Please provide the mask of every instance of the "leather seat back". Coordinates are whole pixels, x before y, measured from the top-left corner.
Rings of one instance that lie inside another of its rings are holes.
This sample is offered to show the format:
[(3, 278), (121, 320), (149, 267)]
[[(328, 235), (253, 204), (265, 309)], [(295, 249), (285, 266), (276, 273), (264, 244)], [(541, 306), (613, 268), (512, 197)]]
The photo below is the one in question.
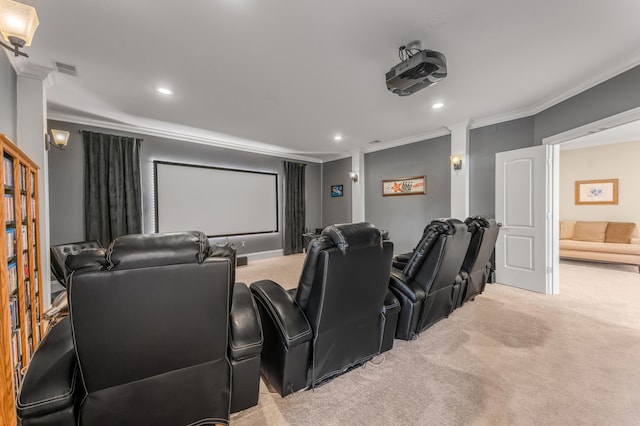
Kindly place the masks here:
[(295, 299), (304, 313), (313, 331), (312, 373), (310, 379), (312, 384), (318, 383), (370, 358), (380, 351), (383, 323), (383, 307), (388, 285), (393, 247), (391, 241), (383, 241), (379, 230), (369, 223), (333, 225), (324, 229), (321, 236), (310, 243)]
[(465, 224), (456, 219), (433, 220), (425, 231), (421, 240), (402, 273), (408, 278), (413, 279), (428, 295), (453, 284), (460, 269), (470, 242), (470, 235)]
[[(136, 424), (187, 424), (211, 417), (226, 419), (229, 414), (230, 367), (227, 357), (232, 264), (230, 258), (210, 258), (208, 240), (201, 232), (123, 236), (114, 240), (108, 250), (105, 264), (101, 265), (92, 260), (90, 265), (73, 271), (69, 280), (70, 312), (74, 339), (82, 381), (87, 391), (80, 417), (84, 424), (115, 424), (124, 416)], [(171, 398), (179, 393), (181, 398)]]
[(495, 219), (486, 219), (480, 216), (475, 216), (466, 219), (465, 221), (472, 235), (472, 239), (464, 262), (462, 268), (465, 272), (470, 273), (485, 268), (491, 257), (496, 244), (499, 228)]

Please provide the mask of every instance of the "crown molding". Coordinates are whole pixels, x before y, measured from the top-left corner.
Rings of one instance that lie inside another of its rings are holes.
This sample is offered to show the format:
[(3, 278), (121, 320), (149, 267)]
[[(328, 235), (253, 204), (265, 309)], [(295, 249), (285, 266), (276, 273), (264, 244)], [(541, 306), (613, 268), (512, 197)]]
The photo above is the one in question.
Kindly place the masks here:
[(634, 54), (627, 60), (609, 68), (596, 76), (585, 80), (578, 84), (566, 89), (563, 91), (543, 99), (530, 106), (511, 111), (501, 114), (473, 119), (471, 120), (470, 129), (478, 128), (513, 120), (533, 116), (568, 99), (609, 80), (639, 65), (640, 65), (640, 51)]
[(322, 163), (325, 163), (339, 160), (352, 157), (352, 154), (349, 152), (345, 152), (343, 153), (337, 154), (325, 157), (322, 159)]
[(66, 114), (53, 111), (48, 113), (48, 119), (95, 127), (99, 127), (132, 133), (166, 138), (176, 140), (189, 142), (246, 152), (315, 163), (323, 163), (322, 159), (290, 153), (284, 150), (270, 149), (269, 147), (255, 146), (235, 140), (226, 140), (217, 135), (216, 137), (210, 136), (201, 136), (179, 131), (172, 131), (163, 129), (92, 119), (71, 114)]
[(450, 131), (444, 127), (443, 128), (433, 131), (421, 134), (406, 137), (368, 147), (362, 150), (365, 153), (369, 153), (384, 150), (409, 144), (423, 141), (443, 136), (450, 135)]

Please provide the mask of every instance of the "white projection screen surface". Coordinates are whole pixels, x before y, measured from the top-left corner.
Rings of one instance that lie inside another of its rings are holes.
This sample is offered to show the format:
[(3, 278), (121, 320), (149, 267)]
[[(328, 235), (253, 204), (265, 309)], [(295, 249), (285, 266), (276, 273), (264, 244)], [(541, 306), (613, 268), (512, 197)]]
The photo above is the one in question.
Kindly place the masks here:
[(200, 231), (211, 237), (278, 232), (277, 174), (218, 168), (185, 164), (154, 161), (155, 177), (155, 219), (157, 232), (168, 232), (193, 230)]

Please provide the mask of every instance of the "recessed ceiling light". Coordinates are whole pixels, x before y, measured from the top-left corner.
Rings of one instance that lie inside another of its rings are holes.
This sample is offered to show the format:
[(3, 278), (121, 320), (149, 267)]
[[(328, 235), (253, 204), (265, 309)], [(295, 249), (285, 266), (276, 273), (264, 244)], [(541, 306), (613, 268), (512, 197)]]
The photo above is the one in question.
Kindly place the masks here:
[(334, 141), (341, 141), (342, 139), (342, 135), (335, 135), (334, 137)]
[(443, 103), (439, 102), (438, 103), (434, 103), (432, 106), (433, 109), (439, 109), (443, 107), (444, 105)]
[(170, 89), (162, 87), (161, 87), (157, 89), (158, 92), (164, 95), (172, 95), (173, 93)]

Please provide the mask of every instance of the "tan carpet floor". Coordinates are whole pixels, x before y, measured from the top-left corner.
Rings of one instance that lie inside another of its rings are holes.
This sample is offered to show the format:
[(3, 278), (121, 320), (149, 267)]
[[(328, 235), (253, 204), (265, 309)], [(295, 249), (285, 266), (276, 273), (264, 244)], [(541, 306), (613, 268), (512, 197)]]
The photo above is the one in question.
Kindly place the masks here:
[[(311, 391), (304, 391), (282, 398), (262, 382), (259, 405), (231, 416), (231, 425), (557, 425), (640, 425), (640, 275), (635, 267), (561, 261), (560, 296), (545, 296), (498, 284), (488, 285), (485, 293), (456, 311), (452, 315), (421, 334), (417, 340), (408, 342), (395, 340), (394, 348), (375, 364), (371, 362)], [(269, 277), (289, 288), (296, 286), (304, 255), (297, 255), (251, 262), (249, 266), (237, 268), (238, 281), (250, 282)]]

